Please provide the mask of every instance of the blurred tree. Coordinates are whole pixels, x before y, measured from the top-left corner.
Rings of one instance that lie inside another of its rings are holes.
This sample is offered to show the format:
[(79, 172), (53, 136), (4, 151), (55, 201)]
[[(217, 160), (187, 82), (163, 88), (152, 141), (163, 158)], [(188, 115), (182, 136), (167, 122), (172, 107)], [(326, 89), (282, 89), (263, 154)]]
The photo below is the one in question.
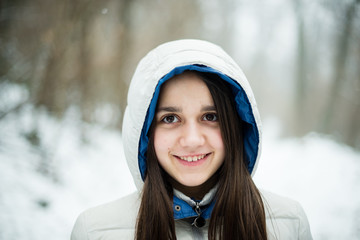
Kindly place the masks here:
[(295, 131), (298, 136), (305, 133), (308, 125), (306, 113), (305, 109), (307, 96), (306, 92), (307, 84), (307, 80), (306, 78), (308, 71), (306, 63), (307, 63), (307, 59), (306, 52), (307, 52), (305, 40), (306, 40), (305, 34), (304, 11), (303, 2), (300, 0), (293, 0), (295, 10), (295, 14), (297, 27), (297, 48), (295, 64), (295, 83), (296, 81), (295, 88)]
[[(7, 32), (10, 25), (11, 20), (11, 16), (15, 9), (17, 5), (17, 1), (3, 0), (4, 1), (0, 1), (0, 76), (3, 76), (5, 75), (9, 66), (6, 55), (8, 54), (8, 52), (6, 48), (4, 43), (7, 41), (5, 32)], [(2, 77), (0, 77), (0, 81), (4, 81), (6, 79)]]
[[(348, 145), (356, 147), (360, 150), (360, 67), (356, 67), (357, 71), (355, 71), (354, 82), (355, 83), (350, 86), (354, 89), (353, 94), (353, 110), (349, 111), (347, 119), (348, 119), (348, 123), (344, 125), (348, 126), (346, 135), (347, 135), (345, 141)], [(359, 66), (360, 64), (360, 46), (358, 45), (358, 48), (356, 52), (357, 56), (357, 62)], [(358, 44), (360, 43), (359, 38), (358, 39)]]
[(352, 29), (353, 21), (355, 16), (357, 4), (360, 3), (360, 0), (355, 0), (346, 7), (345, 11), (344, 16), (341, 16), (342, 21), (340, 23), (340, 32), (337, 45), (334, 64), (334, 68), (333, 80), (326, 107), (323, 122), (323, 129), (325, 132), (329, 132), (331, 127), (332, 121), (334, 117), (334, 110), (338, 107), (338, 101), (339, 93), (341, 90), (346, 77), (345, 75), (346, 69), (346, 60), (348, 56), (348, 51), (351, 38), (350, 39)]
[(131, 0), (118, 1), (112, 0), (101, 1), (91, 0), (56, 1), (38, 0), (18, 0), (14, 1), (1, 1), (1, 55), (1, 80), (8, 79), (9, 81), (23, 84), (29, 92), (29, 101), (37, 106), (48, 110), (51, 114), (60, 117), (71, 107), (76, 107), (80, 112), (82, 120), (89, 122), (99, 122), (105, 125), (121, 127), (122, 114), (126, 105), (126, 95), (129, 82), (138, 61), (148, 50), (161, 43), (170, 40), (187, 37), (200, 38), (203, 21), (200, 9), (199, 1)]
[[(359, 118), (358, 101), (359, 90), (355, 88), (351, 85), (347, 85), (349, 75), (348, 71), (352, 64), (359, 66), (359, 58), (352, 58), (352, 53), (348, 50), (353, 48), (352, 45), (356, 44), (356, 48), (358, 45), (355, 40), (359, 38), (354, 37), (360, 30), (353, 27), (356, 20), (359, 21), (359, 6), (360, 0), (352, 0), (354, 1), (345, 2), (340, 7), (335, 9), (335, 11), (339, 11), (343, 10), (339, 17), (339, 23), (337, 43), (335, 50), (332, 82), (330, 86), (330, 91), (327, 99), (322, 120), (322, 126), (321, 130), (327, 133), (338, 135), (340, 136), (337, 137), (351, 145), (356, 147), (357, 137), (353, 135), (359, 131), (360, 124), (354, 124), (353, 121)], [(350, 58), (358, 62), (351, 62)], [(350, 116), (350, 119), (346, 119), (346, 116)], [(354, 53), (359, 54), (359, 50)]]
[[(122, 113), (126, 105), (126, 96), (128, 85), (136, 63), (143, 54), (157, 44), (172, 39), (180, 38), (184, 36), (201, 37), (194, 29), (201, 28), (201, 21), (191, 21), (200, 18), (198, 1), (153, 1), (131, 0), (117, 1), (113, 0), (101, 1), (76, 0), (72, 1), (54, 1), (38, 0), (30, 1), (1, 1), (1, 36), (1, 69), (2, 75), (1, 80), (8, 79), (13, 82), (20, 82), (25, 84), (30, 93), (30, 101), (39, 107), (44, 107), (54, 115), (61, 117), (70, 106), (77, 106), (80, 110), (83, 121), (91, 122), (101, 121), (108, 118), (104, 123), (116, 126), (121, 126)], [(106, 113), (102, 112), (103, 106), (109, 106)], [(185, 18), (183, 14), (186, 10), (190, 15)], [(3, 56), (12, 50), (11, 56)], [(198, 23), (196, 28), (190, 24)]]

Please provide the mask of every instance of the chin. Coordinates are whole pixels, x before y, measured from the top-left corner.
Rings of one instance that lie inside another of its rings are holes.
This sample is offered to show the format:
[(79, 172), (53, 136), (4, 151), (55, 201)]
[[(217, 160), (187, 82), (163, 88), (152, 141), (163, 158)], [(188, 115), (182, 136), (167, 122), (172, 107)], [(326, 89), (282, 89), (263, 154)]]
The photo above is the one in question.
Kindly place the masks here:
[(188, 178), (184, 181), (183, 180), (177, 181), (180, 183), (185, 186), (191, 187), (195, 187), (201, 185), (206, 182), (207, 179), (203, 178), (205, 179), (197, 179), (194, 181), (195, 180), (189, 181), (189, 179), (192, 179), (190, 177)]

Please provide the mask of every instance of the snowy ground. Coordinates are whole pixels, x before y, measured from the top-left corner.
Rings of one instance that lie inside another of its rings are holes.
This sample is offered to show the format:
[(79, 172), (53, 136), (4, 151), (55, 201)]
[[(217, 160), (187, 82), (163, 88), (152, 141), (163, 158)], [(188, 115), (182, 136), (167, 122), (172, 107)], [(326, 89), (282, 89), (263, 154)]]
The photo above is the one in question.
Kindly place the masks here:
[(360, 239), (360, 194), (359, 190), (360, 176), (360, 154), (346, 146), (336, 143), (328, 137), (313, 133), (299, 139), (294, 138), (290, 139), (282, 139), (277, 136), (280, 130), (276, 122), (272, 121), (265, 121), (262, 157), (258, 169), (254, 178), (256, 183), (260, 187), (291, 198), (300, 202), (306, 211), (312, 231), (314, 239), (353, 239)]
[[(20, 240), (18, 239), (39, 240), (47, 239), (58, 240), (69, 239), (71, 229), (78, 214), (86, 208), (109, 201), (129, 193), (135, 189), (123, 155), (121, 136), (118, 132), (110, 131), (98, 126), (82, 126), (71, 117), (71, 112), (64, 121), (57, 121), (40, 111), (34, 112), (30, 106), (22, 110), (20, 114), (9, 115), (0, 122), (0, 214), (0, 240)], [(358, 192), (360, 180), (360, 154), (345, 146), (338, 144), (326, 137), (314, 133), (300, 139), (281, 139), (278, 135), (280, 131), (275, 121), (267, 121), (264, 126), (263, 155), (254, 179), (260, 187), (298, 200), (303, 206), (308, 216), (313, 233), (314, 239), (360, 239), (360, 196)], [(36, 135), (33, 130), (36, 126), (39, 130)], [(44, 159), (50, 159), (46, 165)]]

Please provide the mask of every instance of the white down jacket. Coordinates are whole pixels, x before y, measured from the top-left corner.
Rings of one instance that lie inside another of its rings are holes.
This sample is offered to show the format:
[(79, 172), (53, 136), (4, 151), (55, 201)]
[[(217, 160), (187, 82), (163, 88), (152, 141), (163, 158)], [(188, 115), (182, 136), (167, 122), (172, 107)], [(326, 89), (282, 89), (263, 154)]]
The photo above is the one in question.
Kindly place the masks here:
[[(252, 91), (246, 78), (239, 66), (219, 47), (209, 42), (198, 40), (178, 40), (161, 45), (150, 52), (141, 60), (132, 79), (128, 95), (128, 105), (125, 112), (123, 127), (123, 140), (126, 159), (138, 191), (121, 199), (85, 211), (77, 219), (71, 235), (71, 240), (120, 239), (134, 239), (136, 220), (140, 203), (140, 194), (143, 184), (143, 178), (146, 167), (145, 156), (148, 142), (147, 133), (154, 115), (161, 84), (175, 75), (187, 70), (216, 73), (222, 79), (230, 84), (233, 91), (238, 113), (247, 126), (244, 135), (245, 157), (247, 161), (249, 172), (254, 175), (260, 155), (261, 147), (261, 127), (260, 118)], [(265, 191), (261, 191), (265, 206), (268, 235), (269, 239), (281, 239), (285, 240), (298, 239), (305, 240), (312, 239), (307, 218), (301, 206), (297, 202)], [(174, 194), (174, 215), (177, 239), (207, 239), (208, 220), (203, 228), (197, 228), (182, 219), (197, 216), (195, 212), (185, 199), (178, 195)], [(210, 217), (213, 203), (203, 211), (205, 220)]]

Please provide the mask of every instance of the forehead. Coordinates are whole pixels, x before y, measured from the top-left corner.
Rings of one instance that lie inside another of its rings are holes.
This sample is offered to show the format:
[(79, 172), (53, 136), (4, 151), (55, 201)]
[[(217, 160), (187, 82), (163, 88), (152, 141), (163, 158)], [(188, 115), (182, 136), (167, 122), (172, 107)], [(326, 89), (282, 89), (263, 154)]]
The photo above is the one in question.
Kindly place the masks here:
[(173, 88), (177, 88), (186, 87), (190, 88), (191, 87), (205, 87), (207, 88), (205, 83), (203, 81), (196, 73), (192, 72), (185, 72), (175, 76), (168, 80), (164, 83), (161, 89), (161, 92), (167, 91), (169, 88), (173, 90)]
[(165, 82), (161, 88), (158, 104), (159, 105), (170, 103), (179, 103), (184, 101), (191, 102), (203, 102), (207, 104), (210, 102), (213, 102), (210, 92), (207, 86), (203, 80), (196, 74), (192, 72), (186, 72), (179, 75), (177, 75)]

